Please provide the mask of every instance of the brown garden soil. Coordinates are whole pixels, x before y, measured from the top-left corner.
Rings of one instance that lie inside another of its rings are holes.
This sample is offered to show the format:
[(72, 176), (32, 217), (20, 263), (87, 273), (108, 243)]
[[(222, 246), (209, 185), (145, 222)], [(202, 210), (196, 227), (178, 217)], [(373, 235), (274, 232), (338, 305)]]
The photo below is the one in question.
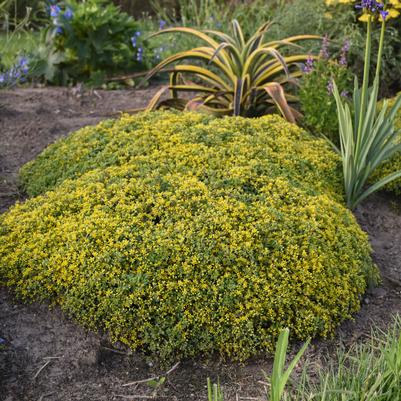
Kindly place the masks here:
[[(225, 391), (226, 400), (262, 400), (264, 394), (262, 369), (268, 372), (271, 367), (271, 358), (263, 355), (244, 364), (226, 362), (212, 356), (182, 361), (167, 377), (166, 382), (156, 390), (146, 383), (127, 386), (122, 385), (162, 374), (169, 368), (152, 363), (146, 356), (132, 352), (118, 344), (111, 344), (104, 333), (89, 332), (73, 322), (57, 308), (50, 309), (48, 305), (35, 303), (28, 305), (19, 302), (9, 289), (1, 288), (0, 293), (0, 336), (5, 342), (0, 348), (0, 400), (13, 401), (82, 401), (141, 400), (145, 399), (185, 401), (190, 400), (206, 400), (206, 378), (219, 379)], [(16, 175), (19, 168), (55, 140), (85, 125), (94, 124), (116, 112), (143, 106), (156, 90), (83, 92), (75, 89), (47, 88), (43, 89), (21, 89), (0, 93), (0, 211), (3, 212), (21, 197), (16, 184)], [(313, 364), (312, 372), (321, 368), (334, 354), (336, 347), (341, 344), (347, 347), (367, 337), (373, 324), (384, 329), (390, 325), (394, 315), (401, 312), (401, 200), (385, 194), (379, 194), (364, 203), (356, 212), (360, 224), (369, 233), (374, 252), (374, 257), (382, 273), (382, 286), (368, 292), (362, 303), (361, 311), (355, 315), (355, 320), (344, 323), (337, 331), (335, 338), (330, 340), (315, 340), (307, 350), (307, 357)], [(293, 354), (300, 345), (295, 343)]]

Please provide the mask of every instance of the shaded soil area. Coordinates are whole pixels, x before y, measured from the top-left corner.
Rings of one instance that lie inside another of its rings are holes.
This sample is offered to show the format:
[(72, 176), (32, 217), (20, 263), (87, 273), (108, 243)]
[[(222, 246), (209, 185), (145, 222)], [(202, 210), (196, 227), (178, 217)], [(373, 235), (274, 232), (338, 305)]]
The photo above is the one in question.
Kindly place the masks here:
[[(140, 382), (146, 379), (165, 374), (170, 368), (156, 365), (144, 355), (134, 353), (118, 344), (111, 344), (105, 334), (89, 332), (77, 325), (58, 309), (35, 303), (28, 305), (20, 303), (9, 290), (2, 288), (0, 292), (0, 400), (13, 401), (79, 401), (140, 400), (144, 399), (190, 401), (206, 400), (206, 377), (216, 381), (218, 376), (224, 389), (226, 401), (262, 400), (264, 392), (262, 369), (269, 372), (272, 360), (265, 355), (244, 364), (231, 363), (212, 357), (181, 361), (166, 377), (164, 384)], [(77, 89), (47, 88), (43, 89), (21, 89), (0, 93), (0, 158), (0, 212), (4, 211), (21, 197), (16, 184), (16, 176), (20, 166), (33, 158), (50, 143), (82, 126), (93, 124), (120, 111), (140, 107), (146, 104), (156, 89), (137, 91), (84, 92)], [(362, 308), (353, 321), (346, 322), (339, 328), (334, 339), (314, 341), (306, 353), (316, 371), (332, 357), (337, 346), (343, 344), (347, 347), (366, 338), (373, 324), (385, 329), (392, 321), (392, 316), (401, 312), (401, 201), (386, 194), (377, 194), (360, 206), (356, 212), (360, 224), (369, 234), (374, 251), (374, 257), (381, 270), (383, 281), (380, 287), (369, 291), (363, 301)], [(292, 353), (300, 346), (295, 344)], [(138, 382), (127, 386), (123, 384)]]

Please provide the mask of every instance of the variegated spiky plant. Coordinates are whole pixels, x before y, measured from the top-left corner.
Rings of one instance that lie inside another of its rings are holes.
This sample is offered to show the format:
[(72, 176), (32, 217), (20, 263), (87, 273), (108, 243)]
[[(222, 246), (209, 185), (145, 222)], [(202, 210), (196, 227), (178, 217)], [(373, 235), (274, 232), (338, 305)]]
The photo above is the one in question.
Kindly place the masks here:
[[(239, 24), (235, 19), (232, 23), (233, 36), (218, 31), (210, 30), (201, 31), (186, 27), (163, 29), (152, 36), (173, 33), (183, 33), (192, 35), (205, 42), (207, 46), (198, 47), (172, 55), (160, 63), (147, 74), (148, 79), (172, 64), (174, 65), (170, 70), (170, 83), (156, 94), (148, 106), (148, 110), (164, 107), (205, 111), (216, 115), (257, 116), (269, 113), (275, 106), (288, 121), (294, 122), (298, 112), (288, 104), (297, 101), (296, 97), (285, 92), (286, 86), (302, 74), (301, 66), (310, 56), (304, 54), (284, 55), (280, 51), (284, 47), (302, 48), (296, 43), (302, 40), (319, 39), (317, 35), (299, 35), (280, 40), (266, 42), (265, 37), (272, 23), (264, 23), (250, 39), (246, 40)], [(181, 91), (195, 95), (191, 99), (179, 97)], [(162, 100), (163, 94), (168, 88), (172, 98)], [(199, 61), (191, 64), (176, 64), (175, 63), (190, 60)]]

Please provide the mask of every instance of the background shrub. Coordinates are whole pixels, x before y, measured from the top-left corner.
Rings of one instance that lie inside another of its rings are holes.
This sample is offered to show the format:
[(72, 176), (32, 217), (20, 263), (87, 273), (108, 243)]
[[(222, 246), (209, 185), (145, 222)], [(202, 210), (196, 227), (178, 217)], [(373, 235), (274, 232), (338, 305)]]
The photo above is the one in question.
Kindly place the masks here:
[(339, 140), (337, 111), (335, 99), (333, 95), (333, 82), (334, 80), (344, 97), (350, 97), (352, 92), (351, 87), (353, 81), (352, 75), (345, 65), (341, 65), (335, 60), (321, 60), (314, 63), (311, 71), (303, 75), (299, 91), (299, 96), (300, 104), (303, 115), (302, 121), (310, 131), (316, 134), (322, 134), (332, 141), (334, 144), (339, 145)]
[[(122, 12), (117, 7), (106, 0), (88, 0), (84, 2), (70, 0), (64, 3), (59, 3), (60, 10), (57, 16), (53, 16), (51, 26), (42, 33), (42, 42), (39, 49), (34, 53), (32, 63), (36, 65), (36, 74), (40, 76), (44, 75), (47, 81), (58, 84), (65, 84), (70, 82), (87, 81), (95, 86), (104, 82), (105, 78), (126, 71), (144, 70), (147, 66), (145, 62), (146, 44), (139, 35), (139, 26), (133, 18)], [(135, 40), (135, 48), (133, 44), (133, 36)]]
[[(16, 206), (0, 217), (0, 275), (2, 283), (13, 286), (24, 299), (47, 299), (58, 304), (72, 316), (91, 327), (108, 329), (113, 338), (167, 359), (213, 352), (244, 359), (262, 350), (271, 350), (281, 327), (289, 327), (296, 337), (303, 339), (311, 335), (329, 335), (340, 322), (359, 309), (359, 297), (365, 291), (366, 281), (375, 277), (367, 236), (359, 228), (352, 214), (335, 199), (343, 197), (334, 191), (341, 187), (338, 158), (324, 143), (274, 115), (256, 119), (229, 118), (216, 120), (196, 114), (151, 113), (103, 123), (96, 127), (86, 128), (51, 146), (39, 158), (24, 169), (25, 177), (36, 184), (36, 193), (54, 189)], [(38, 171), (39, 166), (50, 181), (40, 181)]]

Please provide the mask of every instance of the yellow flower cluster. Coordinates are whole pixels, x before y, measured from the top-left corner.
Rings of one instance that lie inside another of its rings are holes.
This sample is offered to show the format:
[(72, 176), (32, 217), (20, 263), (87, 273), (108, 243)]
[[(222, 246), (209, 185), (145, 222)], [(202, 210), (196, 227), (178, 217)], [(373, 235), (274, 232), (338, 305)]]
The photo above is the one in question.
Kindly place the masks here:
[[(400, 13), (401, 5), (401, 1), (399, 0), (388, 0), (386, 4), (386, 9), (389, 13), (387, 17), (387, 19), (393, 19), (399, 17)], [(359, 1), (355, 0), (325, 0), (325, 4), (328, 6), (334, 6), (340, 4), (353, 4)], [(363, 22), (367, 22), (368, 18), (368, 14), (362, 14), (358, 19)]]
[(32, 192), (43, 193), (15, 207), (0, 217), (0, 282), (13, 287), (25, 299), (46, 299), (60, 306), (77, 320), (90, 327), (106, 329), (114, 339), (123, 341), (134, 349), (144, 349), (164, 360), (213, 352), (244, 360), (261, 351), (271, 350), (281, 327), (289, 327), (294, 335), (301, 339), (317, 335), (330, 335), (338, 324), (358, 310), (367, 281), (376, 278), (376, 269), (371, 260), (369, 242), (353, 216), (342, 204), (340, 161), (323, 141), (315, 138), (277, 116), (268, 116), (258, 119), (228, 118), (215, 120), (198, 114), (157, 112), (105, 122), (82, 130), (48, 148), (38, 159), (24, 168), (23, 175)]

